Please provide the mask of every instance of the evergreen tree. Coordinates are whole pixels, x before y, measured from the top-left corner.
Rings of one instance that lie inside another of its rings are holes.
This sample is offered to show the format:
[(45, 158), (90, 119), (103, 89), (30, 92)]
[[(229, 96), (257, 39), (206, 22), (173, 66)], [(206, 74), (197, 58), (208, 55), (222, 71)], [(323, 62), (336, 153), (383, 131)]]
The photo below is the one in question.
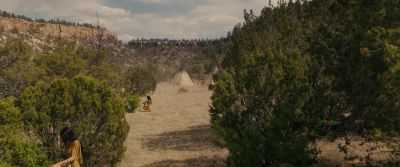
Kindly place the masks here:
[(30, 136), (24, 131), (23, 126), (21, 113), (19, 109), (14, 105), (14, 99), (10, 97), (5, 99), (0, 99), (0, 166), (5, 167), (19, 166), (30, 167), (40, 167), (48, 165), (47, 157), (44, 151), (40, 146), (38, 140), (36, 140), (35, 136)]
[(367, 140), (375, 139), (383, 142), (398, 135), (399, 126), (397, 71), (399, 50), (398, 21), (393, 17), (398, 15), (399, 1), (395, 0), (372, 1), (366, 0), (315, 0), (311, 1), (281, 1), (277, 7), (265, 7), (260, 16), (254, 17), (251, 13), (245, 12), (245, 22), (235, 27), (230, 38), (232, 43), (223, 62), (224, 71), (215, 76), (216, 81), (211, 112), (213, 128), (224, 140), (230, 152), (229, 166), (277, 166), (285, 164), (291, 166), (312, 166), (317, 154), (312, 147), (315, 141), (327, 137), (339, 138), (354, 135), (360, 136)]
[(58, 136), (59, 131), (64, 127), (68, 126), (74, 128), (79, 135), (79, 138), (82, 144), (85, 166), (101, 166), (106, 165), (115, 166), (117, 162), (121, 159), (125, 149), (123, 144), (128, 133), (129, 127), (125, 119), (125, 105), (123, 105), (123, 101), (120, 97), (113, 93), (112, 89), (107, 84), (88, 77), (80, 76), (70, 80), (66, 79), (54, 80), (51, 84), (39, 83), (35, 86), (26, 88), (21, 96), (20, 103), (23, 114), (25, 125), (38, 134), (41, 140), (48, 150), (49, 156), (51, 160), (57, 160), (62, 158), (62, 148), (58, 145), (60, 142)]

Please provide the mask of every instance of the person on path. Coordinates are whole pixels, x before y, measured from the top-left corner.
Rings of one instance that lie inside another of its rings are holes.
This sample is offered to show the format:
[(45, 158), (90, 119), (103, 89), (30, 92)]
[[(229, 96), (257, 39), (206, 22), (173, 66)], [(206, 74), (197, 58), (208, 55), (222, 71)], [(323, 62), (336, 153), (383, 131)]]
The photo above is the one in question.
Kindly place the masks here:
[(66, 159), (57, 163), (58, 164), (53, 165), (53, 167), (80, 167), (83, 163), (83, 161), (81, 149), (81, 145), (79, 140), (73, 129), (68, 127), (64, 127), (60, 132), (60, 135), (65, 147), (67, 148), (66, 151), (68, 154), (68, 159)]
[(143, 111), (147, 112), (151, 112), (150, 105), (152, 104), (152, 100), (150, 96), (147, 96), (147, 100), (143, 103), (144, 107), (143, 105)]

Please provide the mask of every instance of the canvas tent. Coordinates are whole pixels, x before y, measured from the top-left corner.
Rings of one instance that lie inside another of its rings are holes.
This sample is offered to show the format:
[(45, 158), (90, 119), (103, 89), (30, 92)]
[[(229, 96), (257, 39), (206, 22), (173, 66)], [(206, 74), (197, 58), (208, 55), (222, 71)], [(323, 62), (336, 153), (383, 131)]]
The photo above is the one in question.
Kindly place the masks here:
[(180, 71), (182, 72), (178, 72), (174, 77), (173, 81), (175, 85), (180, 86), (189, 87), (194, 85), (194, 84), (189, 74), (185, 71)]

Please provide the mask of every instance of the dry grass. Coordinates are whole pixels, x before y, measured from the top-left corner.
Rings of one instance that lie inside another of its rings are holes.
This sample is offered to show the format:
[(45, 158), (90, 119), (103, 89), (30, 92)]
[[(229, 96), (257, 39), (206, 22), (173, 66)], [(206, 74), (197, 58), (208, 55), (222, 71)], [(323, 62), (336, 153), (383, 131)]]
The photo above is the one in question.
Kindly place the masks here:
[(211, 133), (209, 122), (210, 118), (208, 112), (211, 93), (206, 86), (195, 86), (188, 88), (188, 93), (177, 93), (180, 88), (168, 83), (162, 83), (158, 85), (157, 89), (152, 97), (153, 99), (152, 112), (148, 113), (142, 112), (131, 114), (127, 114), (127, 119), (130, 125), (130, 131), (126, 141), (127, 151), (119, 167), (179, 167), (224, 167), (228, 151), (220, 147), (215, 143), (215, 139)]
[(226, 166), (225, 159), (220, 157), (200, 157), (196, 158), (183, 160), (165, 160), (146, 165), (143, 167), (224, 167)]
[(151, 150), (171, 150), (186, 151), (190, 150), (190, 151), (213, 150), (218, 150), (220, 149), (216, 143), (216, 139), (211, 132), (210, 126), (196, 126), (188, 128), (190, 129), (171, 132), (163, 133), (158, 135), (146, 137), (143, 142), (144, 146)]

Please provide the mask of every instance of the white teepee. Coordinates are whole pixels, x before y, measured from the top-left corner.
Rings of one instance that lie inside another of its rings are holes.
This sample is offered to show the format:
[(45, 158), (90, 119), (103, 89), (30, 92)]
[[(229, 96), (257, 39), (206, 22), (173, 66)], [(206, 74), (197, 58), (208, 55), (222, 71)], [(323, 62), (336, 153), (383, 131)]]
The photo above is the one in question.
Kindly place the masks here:
[(184, 86), (188, 87), (189, 86), (193, 86), (194, 84), (191, 78), (187, 72), (186, 71), (182, 71), (180, 72), (175, 75), (173, 80), (174, 84), (178, 85), (179, 86)]

